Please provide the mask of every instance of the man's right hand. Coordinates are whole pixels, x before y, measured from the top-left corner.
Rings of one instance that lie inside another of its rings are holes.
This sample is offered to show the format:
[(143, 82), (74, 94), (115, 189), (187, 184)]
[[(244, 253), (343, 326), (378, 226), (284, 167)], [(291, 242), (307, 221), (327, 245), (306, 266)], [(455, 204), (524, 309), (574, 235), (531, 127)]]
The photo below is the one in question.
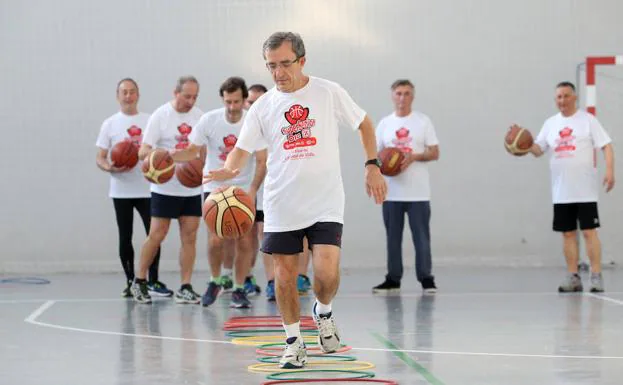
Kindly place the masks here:
[(129, 171), (130, 169), (129, 167), (125, 166), (120, 167), (116, 167), (111, 164), (111, 165), (108, 171), (111, 173), (120, 173)]
[(203, 184), (213, 181), (223, 181), (234, 178), (240, 173), (240, 169), (233, 170), (226, 168), (222, 168), (217, 170), (208, 171), (208, 174), (204, 174), (203, 179)]

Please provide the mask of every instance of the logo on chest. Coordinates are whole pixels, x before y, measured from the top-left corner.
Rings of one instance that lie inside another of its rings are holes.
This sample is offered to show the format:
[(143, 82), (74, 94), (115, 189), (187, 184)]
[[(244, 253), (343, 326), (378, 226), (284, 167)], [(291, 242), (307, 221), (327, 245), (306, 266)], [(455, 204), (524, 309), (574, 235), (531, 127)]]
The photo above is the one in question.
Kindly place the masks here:
[(235, 146), (237, 142), (237, 138), (234, 134), (230, 134), (225, 137), (223, 137), (223, 146), (219, 146), (219, 152), (220, 150), (219, 158), (220, 160), (225, 161), (227, 157), (228, 154), (232, 151)]
[(576, 149), (576, 137), (573, 133), (573, 129), (566, 127), (559, 131), (559, 136), (555, 140), (555, 145), (554, 150), (557, 157), (573, 156), (571, 155)]
[(181, 125), (177, 127), (179, 134), (175, 136), (175, 141), (176, 139), (177, 143), (175, 146), (176, 149), (184, 149), (188, 147), (190, 143), (188, 138), (190, 134), (192, 131), (192, 127), (186, 123), (182, 123)]
[(310, 111), (308, 107), (304, 107), (299, 104), (295, 104), (288, 109), (284, 114), (285, 118), (289, 125), (281, 128), (281, 133), (287, 138), (283, 146), (285, 150), (291, 150), (296, 148), (314, 146), (317, 144), (317, 139), (312, 136), (312, 129), (315, 125), (315, 119), (308, 119)]
[(128, 140), (132, 142), (135, 146), (140, 146), (142, 142), (142, 129), (136, 126), (137, 125), (133, 125), (126, 130), (129, 136)]
[(395, 135), (396, 137), (392, 139), (392, 143), (394, 147), (399, 148), (403, 152), (408, 153), (412, 152), (412, 148), (413, 148), (412, 144), (413, 138), (409, 136), (410, 132), (406, 127), (401, 127), (400, 129), (396, 130)]

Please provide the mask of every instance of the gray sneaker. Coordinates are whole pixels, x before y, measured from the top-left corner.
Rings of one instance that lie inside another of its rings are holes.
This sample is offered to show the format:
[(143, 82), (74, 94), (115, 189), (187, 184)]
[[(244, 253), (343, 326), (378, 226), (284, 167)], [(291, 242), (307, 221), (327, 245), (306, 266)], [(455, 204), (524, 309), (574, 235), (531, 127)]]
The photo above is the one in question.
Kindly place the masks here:
[(590, 280), (591, 285), (590, 290), (591, 293), (603, 293), (604, 291), (604, 287), (603, 278), (601, 273), (591, 273)]
[(582, 282), (580, 276), (576, 273), (568, 273), (565, 278), (565, 279), (561, 284), (558, 289), (559, 293), (582, 292), (583, 288)]

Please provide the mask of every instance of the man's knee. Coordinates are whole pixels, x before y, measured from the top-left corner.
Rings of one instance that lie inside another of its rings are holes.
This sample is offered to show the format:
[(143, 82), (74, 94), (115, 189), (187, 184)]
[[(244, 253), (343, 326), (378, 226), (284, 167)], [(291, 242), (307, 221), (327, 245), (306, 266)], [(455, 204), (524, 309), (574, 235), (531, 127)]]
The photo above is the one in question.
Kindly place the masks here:
[(584, 239), (587, 240), (587, 241), (596, 239), (598, 237), (596, 229), (586, 229), (581, 231)]
[(160, 243), (164, 240), (169, 230), (170, 220), (159, 218), (153, 218), (150, 228), (149, 235), (150, 239), (155, 242)]

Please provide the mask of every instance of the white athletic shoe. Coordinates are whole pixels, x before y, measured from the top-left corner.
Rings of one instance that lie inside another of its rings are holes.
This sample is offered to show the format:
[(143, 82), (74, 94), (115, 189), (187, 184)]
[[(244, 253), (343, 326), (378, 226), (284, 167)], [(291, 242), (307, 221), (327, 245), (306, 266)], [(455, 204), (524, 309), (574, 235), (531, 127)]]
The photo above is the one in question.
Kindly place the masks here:
[(307, 356), (306, 347), (302, 339), (303, 338), (292, 337), (286, 340), (286, 346), (282, 357), (279, 362), (279, 367), (282, 369), (300, 369), (304, 367), (307, 362)]

